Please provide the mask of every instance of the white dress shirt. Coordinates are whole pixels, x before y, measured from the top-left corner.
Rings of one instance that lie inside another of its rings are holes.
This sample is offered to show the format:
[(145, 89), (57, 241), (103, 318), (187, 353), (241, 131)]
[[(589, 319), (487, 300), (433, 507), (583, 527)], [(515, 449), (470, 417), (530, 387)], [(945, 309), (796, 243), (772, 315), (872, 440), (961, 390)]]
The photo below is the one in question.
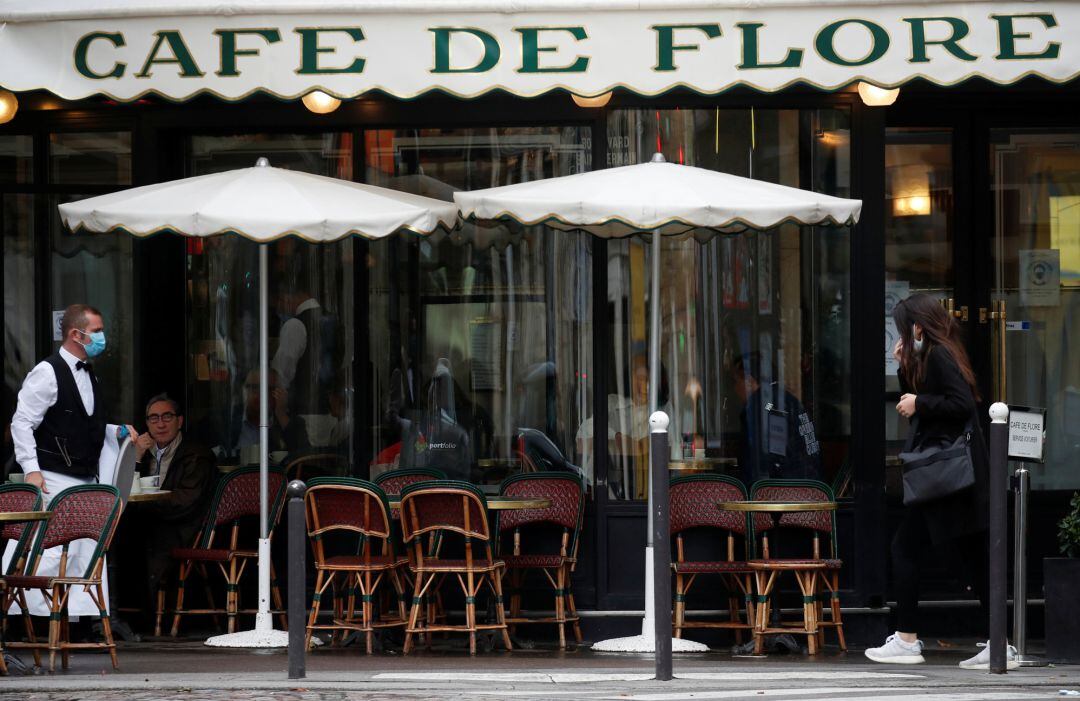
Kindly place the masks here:
[(284, 323), (281, 329), (278, 347), (271, 365), (278, 374), (285, 388), (289, 388), (295, 376), (298, 361), (303, 355), (307, 348), (307, 331), (302, 321), (296, 317), (307, 310), (320, 308), (319, 302), (313, 298), (309, 298), (296, 308), (295, 316)]
[[(58, 395), (58, 383), (53, 367), (43, 360), (28, 373), (19, 392), (16, 410), (11, 422), (11, 431), (17, 461), (24, 473), (39, 471), (34, 432), (40, 425), (47, 411), (56, 403)], [(59, 354), (71, 369), (84, 406), (88, 414), (93, 414), (94, 408), (93, 388), (88, 371), (75, 368), (79, 359), (61, 346)]]

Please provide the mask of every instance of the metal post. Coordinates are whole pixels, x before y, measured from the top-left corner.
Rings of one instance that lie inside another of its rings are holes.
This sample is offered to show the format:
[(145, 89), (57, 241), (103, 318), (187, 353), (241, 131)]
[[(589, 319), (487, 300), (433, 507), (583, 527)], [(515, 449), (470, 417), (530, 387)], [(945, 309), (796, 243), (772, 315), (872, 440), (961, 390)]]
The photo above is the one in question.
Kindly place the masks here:
[(990, 407), (991, 424), (989, 430), (989, 480), (990, 484), (989, 527), (989, 589), (990, 673), (1003, 674), (1007, 672), (1006, 630), (1007, 608), (1007, 573), (1006, 564), (1007, 542), (1007, 508), (1006, 487), (1008, 454), (1008, 420), (1009, 410), (1006, 404), (999, 402)]
[(650, 507), (652, 521), (654, 600), (646, 603), (654, 608), (655, 642), (655, 679), (661, 681), (672, 680), (672, 627), (669, 518), (668, 449), (668, 432), (669, 418), (664, 412), (656, 411), (650, 417), (651, 436), (650, 441), (652, 500)]
[(258, 558), (258, 607), (255, 630), (266, 631), (273, 629), (269, 606), (270, 592), (270, 568), (271, 560), (268, 521), (268, 457), (269, 435), (269, 339), (268, 244), (259, 244), (259, 305), (260, 336), (259, 345), (260, 389), (260, 472), (259, 486), (260, 500)]
[(1021, 667), (1042, 667), (1048, 664), (1045, 659), (1026, 654), (1027, 582), (1027, 551), (1026, 544), (1028, 532), (1028, 504), (1030, 488), (1030, 472), (1022, 461), (1014, 474), (1015, 495), (1014, 500), (1015, 509), (1014, 516), (1014, 590), (1013, 594), (1014, 618), (1013, 642), (1017, 650), (1017, 661)]
[(289, 679), (300, 679), (306, 677), (306, 652), (304, 643), (306, 636), (306, 541), (306, 527), (304, 497), (306, 489), (305, 483), (295, 479), (288, 484), (288, 508), (287, 512), (288, 542), (288, 673)]

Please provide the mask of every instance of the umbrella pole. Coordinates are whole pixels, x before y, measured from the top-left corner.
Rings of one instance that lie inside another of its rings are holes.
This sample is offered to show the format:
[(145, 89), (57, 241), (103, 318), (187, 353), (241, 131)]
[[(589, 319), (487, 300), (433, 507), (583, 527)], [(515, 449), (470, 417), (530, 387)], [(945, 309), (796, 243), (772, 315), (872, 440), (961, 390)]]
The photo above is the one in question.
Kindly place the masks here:
[(259, 631), (272, 630), (272, 622), (269, 610), (270, 586), (270, 543), (268, 535), (268, 474), (269, 422), (269, 339), (268, 244), (262, 242), (259, 246), (259, 327), (260, 401), (260, 454), (259, 493), (260, 499), (258, 565), (258, 606), (255, 629)]
[[(648, 360), (649, 366), (648, 404), (650, 416), (659, 409), (658, 403), (660, 380), (660, 301), (659, 297), (661, 242), (661, 231), (657, 229), (652, 232), (650, 271), (650, 311)], [(645, 600), (642, 636), (652, 638), (655, 633), (655, 615), (654, 594), (655, 590), (654, 571), (653, 511), (652, 506), (653, 497), (652, 480), (647, 478), (647, 536), (645, 556)], [(654, 458), (650, 449), (649, 460), (649, 468), (651, 473)]]

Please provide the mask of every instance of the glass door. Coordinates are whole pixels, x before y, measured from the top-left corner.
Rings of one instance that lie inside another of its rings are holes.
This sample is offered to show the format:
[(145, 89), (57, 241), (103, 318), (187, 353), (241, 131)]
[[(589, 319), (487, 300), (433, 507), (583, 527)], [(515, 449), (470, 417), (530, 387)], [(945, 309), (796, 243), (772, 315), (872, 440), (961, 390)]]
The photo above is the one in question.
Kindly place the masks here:
[[(1062, 490), (1080, 488), (1080, 473), (1075, 469), (1080, 443), (1080, 317), (1080, 132), (1004, 129), (990, 131), (990, 172), (994, 220), (990, 305), (979, 310), (979, 320), (991, 325), (992, 370), (992, 400), (1047, 409), (1045, 464), (1032, 469), (1032, 487), (1036, 490)], [(1004, 303), (1004, 331), (993, 317), (995, 306)]]

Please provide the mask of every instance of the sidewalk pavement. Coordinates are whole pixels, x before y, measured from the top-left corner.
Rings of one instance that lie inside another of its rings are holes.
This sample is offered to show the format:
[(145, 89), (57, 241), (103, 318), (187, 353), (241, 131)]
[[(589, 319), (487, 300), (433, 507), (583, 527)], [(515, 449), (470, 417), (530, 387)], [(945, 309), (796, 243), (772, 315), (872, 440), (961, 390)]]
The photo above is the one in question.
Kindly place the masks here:
[(1080, 689), (1080, 666), (1027, 668), (1000, 675), (959, 669), (956, 663), (975, 652), (973, 640), (951, 647), (927, 646), (927, 664), (914, 666), (882, 665), (869, 662), (858, 649), (844, 654), (831, 649), (813, 658), (797, 654), (777, 654), (762, 658), (734, 657), (728, 651), (676, 656), (674, 681), (654, 681), (652, 656), (595, 653), (583, 648), (575, 651), (529, 650), (487, 652), (471, 658), (455, 646), (406, 657), (392, 652), (366, 656), (359, 647), (316, 651), (308, 656), (306, 679), (287, 680), (287, 656), (282, 652), (209, 649), (197, 642), (125, 644), (120, 651), (121, 670), (112, 672), (106, 655), (73, 652), (69, 671), (0, 679), (0, 700), (125, 699), (132, 701), (168, 698), (227, 700), (238, 699), (385, 699), (476, 698), (639, 699), (646, 701), (687, 698), (702, 699), (759, 698), (763, 696), (872, 701), (915, 696), (932, 701), (1051, 698), (1062, 689)]

